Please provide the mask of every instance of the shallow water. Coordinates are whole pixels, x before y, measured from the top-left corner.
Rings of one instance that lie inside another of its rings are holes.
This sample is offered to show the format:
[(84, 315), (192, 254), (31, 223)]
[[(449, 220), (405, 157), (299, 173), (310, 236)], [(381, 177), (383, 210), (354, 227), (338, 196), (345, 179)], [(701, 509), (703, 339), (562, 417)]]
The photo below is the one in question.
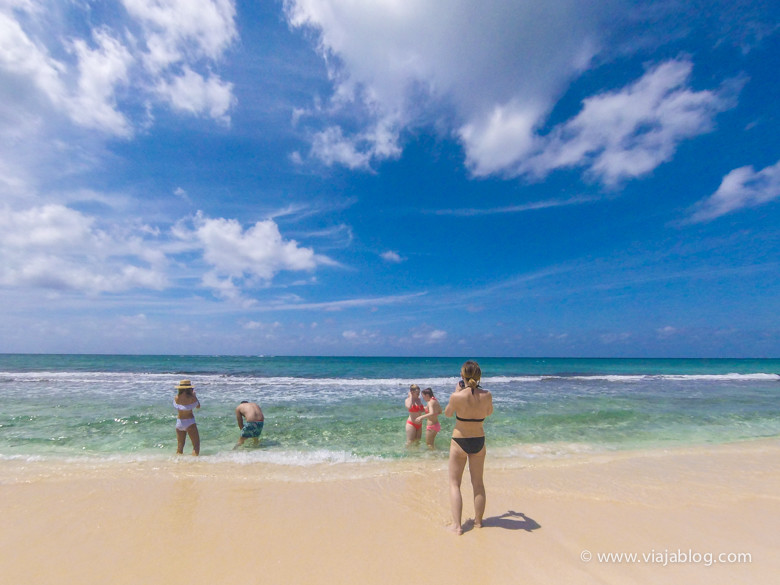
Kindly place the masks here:
[[(265, 461), (296, 466), (423, 457), (444, 457), (453, 421), (444, 419), (436, 453), (404, 448), (405, 397), (410, 383), (432, 387), (443, 404), (456, 384), (461, 358), (344, 358), (199, 356), (92, 356), (0, 355), (0, 459), (77, 458), (168, 458), (175, 449), (175, 412), (170, 403), (179, 378), (191, 378), (204, 407), (196, 413), (204, 456), (237, 461)], [(780, 360), (597, 360), (480, 358), (484, 374), (482, 385), (494, 394), (495, 412), (485, 425), (492, 457), (565, 457), (570, 453), (732, 442), (780, 435)], [(238, 433), (233, 409), (243, 399), (260, 402), (267, 420), (260, 449), (232, 452)]]

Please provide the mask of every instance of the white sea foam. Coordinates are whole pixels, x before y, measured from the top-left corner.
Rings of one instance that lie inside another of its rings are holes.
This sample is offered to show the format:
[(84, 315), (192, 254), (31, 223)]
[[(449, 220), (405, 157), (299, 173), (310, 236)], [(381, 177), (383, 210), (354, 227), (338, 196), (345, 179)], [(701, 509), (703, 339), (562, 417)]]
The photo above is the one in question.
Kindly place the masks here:
[(703, 374), (681, 375), (665, 375), (656, 377), (669, 380), (698, 380), (711, 381), (724, 380), (747, 381), (755, 380), (760, 381), (780, 380), (780, 374), (764, 373), (741, 374), (737, 373), (729, 373), (727, 374), (715, 374), (709, 375)]
[(382, 461), (380, 457), (364, 457), (358, 456), (348, 451), (339, 451), (320, 449), (312, 451), (285, 450), (283, 451), (245, 450), (225, 452), (201, 458), (203, 461), (213, 463), (229, 462), (248, 465), (253, 465), (259, 463), (265, 463), (285, 466), (304, 467), (327, 464), (331, 465), (349, 463), (362, 463)]
[[(283, 376), (228, 376), (221, 374), (194, 374), (189, 377), (196, 387), (217, 385), (229, 387), (240, 386), (275, 386), (279, 387), (309, 385), (322, 388), (377, 387), (399, 388), (405, 390), (413, 383), (423, 388), (428, 386), (436, 388), (455, 386), (460, 378), (454, 377), (407, 378), (318, 378)], [(645, 380), (696, 380), (713, 381), (724, 380), (747, 381), (765, 381), (780, 380), (780, 373), (727, 373), (723, 374), (650, 374), (646, 375), (632, 374), (515, 375), (490, 376), (483, 378), (482, 383), (486, 388), (489, 384), (532, 383), (555, 380), (585, 380), (617, 382), (637, 382)], [(158, 387), (174, 387), (181, 375), (149, 373), (103, 372), (0, 372), (0, 376), (10, 381), (39, 383), (43, 382), (68, 383), (106, 383), (115, 388), (119, 385), (154, 385)]]
[(599, 453), (603, 451), (603, 448), (591, 444), (550, 442), (551, 443), (523, 444), (519, 444), (507, 447), (491, 447), (490, 452), (490, 456), (499, 459), (510, 459), (517, 460), (521, 465), (523, 461), (541, 459), (563, 459), (578, 455)]
[[(257, 449), (253, 450), (235, 450), (212, 453), (202, 453), (197, 462), (215, 464), (228, 462), (243, 465), (252, 465), (264, 463), (282, 466), (303, 467), (322, 465), (356, 464), (387, 461), (381, 457), (371, 456), (359, 456), (347, 451), (339, 451), (323, 449), (311, 451), (286, 450), (274, 451)], [(128, 464), (137, 463), (191, 461), (189, 457), (180, 457), (167, 452), (142, 454), (134, 453), (112, 454), (87, 454), (80, 456), (66, 455), (0, 454), (0, 461), (10, 461), (26, 463), (81, 464), (96, 466), (115, 463)]]

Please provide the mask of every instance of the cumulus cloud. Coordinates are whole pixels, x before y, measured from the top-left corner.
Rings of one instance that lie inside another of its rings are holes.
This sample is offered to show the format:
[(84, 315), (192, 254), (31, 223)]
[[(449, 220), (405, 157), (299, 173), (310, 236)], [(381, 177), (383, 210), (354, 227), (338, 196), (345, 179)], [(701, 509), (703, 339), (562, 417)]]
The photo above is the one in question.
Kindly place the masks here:
[(204, 285), (215, 290), (222, 297), (235, 300), (240, 298), (240, 285), (268, 284), (280, 271), (310, 271), (321, 265), (334, 264), (328, 257), (317, 254), (311, 248), (303, 247), (294, 240), (284, 240), (276, 223), (270, 219), (258, 222), (246, 229), (235, 219), (209, 218), (199, 213), (194, 219), (191, 229), (180, 223), (174, 229), (174, 236), (202, 252), (204, 261), (212, 268), (203, 279)]
[[(606, 56), (626, 17), (637, 7), (622, 0), (552, 0), (545, 2), (494, 0), (476, 3), (465, 0), (432, 0), (422, 3), (392, 1), (356, 3), (350, 0), (285, 0), (286, 15), (291, 26), (315, 31), (318, 50), (328, 66), (335, 89), (329, 107), (317, 107), (311, 119), (339, 118), (340, 122), (312, 132), (311, 155), (327, 163), (367, 169), (375, 162), (400, 156), (402, 131), (433, 122), (458, 138), (464, 149), (467, 166), (475, 176), (500, 175), (539, 177), (559, 168), (581, 167), (594, 179), (610, 184), (647, 173), (673, 155), (680, 141), (710, 130), (713, 116), (730, 105), (720, 92), (691, 90), (687, 86), (692, 64), (683, 60), (661, 64), (624, 89), (591, 97), (577, 116), (544, 135), (540, 133), (553, 107), (573, 80), (589, 67), (596, 56)], [(352, 114), (350, 123), (342, 120)]]
[(102, 129), (120, 136), (128, 136), (131, 132), (129, 124), (122, 113), (118, 111), (116, 96), (117, 87), (128, 84), (129, 78), (129, 69), (132, 64), (132, 55), (119, 41), (104, 30), (98, 30), (93, 33), (94, 48), (82, 39), (77, 39), (72, 42), (73, 50), (78, 59), (78, 90), (69, 101), (68, 107), (72, 120), (83, 127)]
[(235, 102), (232, 90), (232, 85), (211, 72), (197, 73), (193, 67), (203, 60), (216, 63), (238, 36), (235, 24), (236, 10), (233, 0), (123, 0), (124, 7), (142, 28), (142, 41), (147, 50), (139, 56), (148, 72), (153, 74), (155, 93), (175, 109), (197, 115), (206, 115), (223, 122), (229, 122), (228, 112)]
[(159, 71), (175, 64), (193, 58), (205, 58), (217, 60), (237, 36), (235, 24), (236, 9), (233, 0), (121, 0), (127, 11), (141, 24), (148, 49), (145, 59), (152, 70)]
[(227, 113), (235, 101), (232, 91), (232, 84), (224, 82), (219, 78), (212, 76), (206, 78), (184, 66), (184, 72), (171, 80), (161, 80), (157, 87), (157, 91), (174, 109), (194, 114), (207, 113), (212, 118), (225, 122), (230, 122)]
[[(231, 84), (222, 80), (211, 69), (237, 37), (233, 0), (124, 0), (125, 13), (120, 20), (101, 19), (88, 3), (64, 4), (50, 0), (29, 0), (24, 2), (0, 2), (0, 84), (10, 88), (24, 87), (24, 91), (6, 92), (5, 98), (13, 100), (15, 108), (36, 115), (49, 114), (42, 102), (30, 98), (30, 87), (48, 101), (48, 109), (65, 116), (75, 125), (115, 136), (128, 137), (133, 134), (135, 123), (129, 113), (151, 102), (163, 102), (178, 110), (223, 121), (229, 121), (228, 111), (234, 103)], [(73, 27), (72, 22), (84, 22), (87, 26)]]
[(341, 128), (337, 126), (332, 126), (314, 135), (312, 141), (312, 154), (327, 165), (338, 163), (351, 169), (369, 169), (372, 161), (387, 159), (398, 158), (402, 151), (398, 143), (398, 128), (386, 120), (382, 120), (372, 128), (349, 137), (345, 136)]
[[(28, 11), (25, 16), (34, 19), (40, 7), (31, 2), (13, 7), (0, 7), (0, 81), (15, 86), (24, 81), (28, 82), (48, 99), (50, 106), (70, 117), (73, 122), (84, 127), (98, 129), (110, 134), (125, 136), (129, 133), (128, 125), (123, 115), (117, 110), (115, 96), (116, 87), (127, 81), (128, 67), (131, 59), (127, 50), (106, 30), (94, 30), (88, 39), (58, 40), (65, 53), (73, 56), (74, 60), (70, 63), (52, 57), (44, 39), (27, 32), (23, 27), (13, 8), (21, 12)], [(30, 98), (23, 94), (17, 97), (19, 108), (25, 109)]]
[[(312, 271), (321, 265), (337, 265), (334, 261), (291, 239), (284, 238), (273, 220), (259, 221), (245, 229), (236, 219), (208, 218), (199, 213), (194, 219), (178, 222), (170, 233), (145, 225), (110, 223), (60, 204), (48, 204), (15, 209), (7, 205), (0, 207), (0, 286), (12, 288), (38, 288), (80, 292), (92, 295), (121, 292), (132, 289), (163, 290), (184, 275), (175, 269), (174, 259), (186, 262), (190, 270), (200, 270), (202, 285), (211, 290), (219, 297), (248, 307), (256, 304), (255, 300), (246, 297), (246, 290), (258, 286), (269, 286), (276, 275), (282, 272)], [(192, 261), (193, 253), (202, 255), (204, 266)], [(345, 307), (364, 304), (353, 300), (341, 302)], [(373, 299), (374, 304), (383, 304), (384, 299)], [(295, 305), (301, 300), (294, 297)]]
[(286, 0), (285, 7), (289, 24), (318, 32), (318, 49), (328, 64), (335, 84), (333, 106), (360, 104), (370, 123), (365, 127), (381, 129), (376, 132), (358, 132), (346, 138), (329, 128), (330, 142), (351, 143), (355, 148), (352, 160), (378, 160), (399, 155), (399, 130), (427, 113), (423, 104), (433, 102), (452, 108), (471, 155), (477, 157), (483, 136), (489, 135), (497, 122), (511, 121), (515, 132), (528, 132), (573, 75), (587, 65), (599, 45), (599, 26), (615, 2), (585, 4), (574, 0), (552, 0), (541, 7), (537, 3), (495, 0), (475, 4), (466, 0), (433, 0), (419, 4), (394, 1), (357, 3), (346, 0)]
[(93, 294), (122, 291), (139, 288), (160, 290), (169, 284), (165, 273), (166, 260), (165, 255), (137, 236), (120, 232), (113, 233), (99, 228), (93, 218), (61, 205), (52, 204), (19, 210), (13, 210), (7, 207), (0, 209), (0, 285), (8, 287), (29, 287), (60, 290), (70, 290)]
[(778, 162), (759, 171), (755, 170), (753, 166), (745, 166), (733, 170), (725, 176), (716, 192), (708, 198), (698, 204), (690, 218), (691, 222), (705, 222), (746, 207), (756, 207), (780, 197), (780, 160)]
[(588, 168), (589, 174), (610, 185), (624, 179), (644, 175), (672, 157), (680, 141), (712, 130), (714, 115), (733, 105), (730, 86), (723, 88), (720, 92), (692, 90), (687, 86), (693, 66), (688, 60), (672, 60), (664, 63), (652, 69), (636, 82), (618, 91), (598, 95), (585, 100), (581, 112), (569, 121), (557, 127), (548, 135), (537, 140), (539, 153), (520, 162), (516, 172), (542, 176), (555, 169), (579, 166)]

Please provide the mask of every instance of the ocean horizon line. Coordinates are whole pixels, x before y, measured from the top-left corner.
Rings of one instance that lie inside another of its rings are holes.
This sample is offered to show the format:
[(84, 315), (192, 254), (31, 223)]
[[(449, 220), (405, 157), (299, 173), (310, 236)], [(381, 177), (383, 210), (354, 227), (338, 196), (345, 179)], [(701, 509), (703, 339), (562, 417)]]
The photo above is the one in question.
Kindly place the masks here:
[(334, 359), (461, 359), (466, 360), (495, 359), (542, 360), (708, 360), (718, 361), (737, 360), (763, 360), (767, 361), (780, 360), (780, 355), (771, 357), (763, 356), (593, 356), (569, 355), (565, 356), (501, 355), (391, 355), (315, 354), (269, 354), (247, 353), (158, 353), (140, 352), (136, 353), (126, 352), (44, 352), (0, 351), (0, 356), (67, 356), (138, 357), (190, 357), (223, 358), (237, 357), (242, 358), (311, 358)]

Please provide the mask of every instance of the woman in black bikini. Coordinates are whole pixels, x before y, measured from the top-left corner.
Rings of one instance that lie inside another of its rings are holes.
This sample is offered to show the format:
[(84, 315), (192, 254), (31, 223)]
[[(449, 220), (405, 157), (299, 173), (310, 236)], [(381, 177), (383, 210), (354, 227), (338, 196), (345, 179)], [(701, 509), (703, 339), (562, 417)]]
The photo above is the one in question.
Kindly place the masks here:
[(475, 361), (466, 361), (461, 370), (461, 380), (455, 389), (444, 412), (447, 417), (457, 416), (450, 447), (449, 466), (450, 500), (453, 522), (452, 530), (458, 534), (462, 534), (462, 505), (461, 484), (466, 465), (468, 463), (473, 490), (475, 515), (474, 526), (481, 529), (485, 507), (486, 497), (483, 476), (486, 451), (483, 420), (493, 412), (492, 397), (491, 393), (482, 389), (479, 385), (482, 370)]

